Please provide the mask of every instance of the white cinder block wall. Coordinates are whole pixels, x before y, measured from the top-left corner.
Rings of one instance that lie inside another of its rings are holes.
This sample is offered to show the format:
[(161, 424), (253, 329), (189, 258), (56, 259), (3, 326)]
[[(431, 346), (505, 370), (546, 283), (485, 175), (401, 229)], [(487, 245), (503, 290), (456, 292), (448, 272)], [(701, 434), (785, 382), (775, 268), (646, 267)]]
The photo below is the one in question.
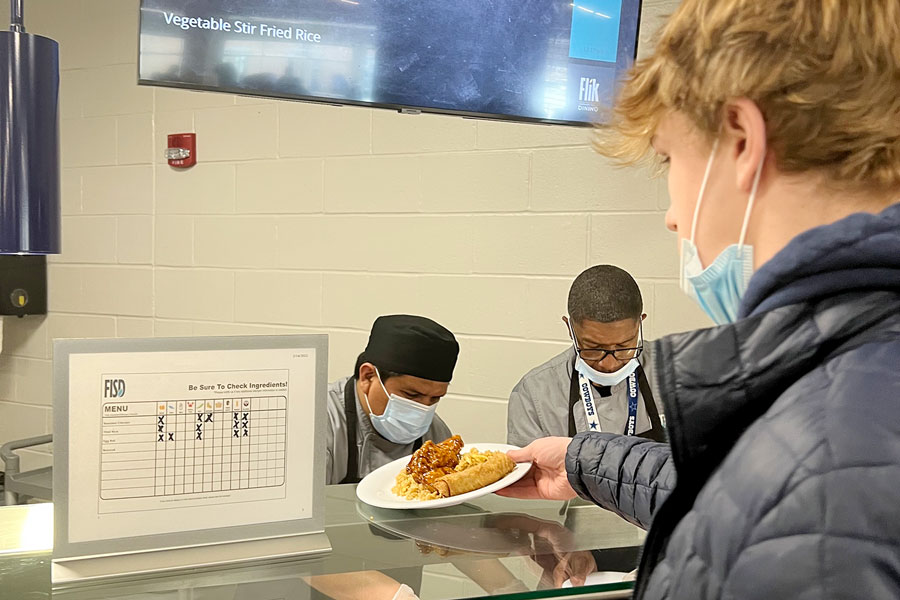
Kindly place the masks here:
[[(455, 430), (472, 440), (505, 441), (506, 396), (524, 372), (565, 348), (567, 337), (560, 319), (571, 279), (588, 265), (611, 261), (634, 273), (644, 291), (648, 338), (709, 323), (678, 290), (676, 239), (664, 229), (665, 182), (638, 170), (614, 168), (590, 151), (588, 129), (502, 123), (309, 104), (136, 86), (138, 0), (32, 0), (26, 4), (26, 29), (57, 39), (61, 48), (61, 95), (63, 255), (52, 258), (49, 275), (50, 315), (6, 320), (0, 366), (0, 443), (51, 431), (51, 340), (66, 337), (121, 337), (321, 332), (330, 334), (329, 377), (348, 375), (376, 315), (406, 311), (431, 316), (458, 334), (462, 350), (453, 385), (439, 412)], [(184, 172), (170, 169), (162, 160), (167, 133), (197, 131), (199, 165)], [(678, 0), (645, 0), (643, 39)], [(49, 449), (26, 454), (26, 469), (49, 463)]]

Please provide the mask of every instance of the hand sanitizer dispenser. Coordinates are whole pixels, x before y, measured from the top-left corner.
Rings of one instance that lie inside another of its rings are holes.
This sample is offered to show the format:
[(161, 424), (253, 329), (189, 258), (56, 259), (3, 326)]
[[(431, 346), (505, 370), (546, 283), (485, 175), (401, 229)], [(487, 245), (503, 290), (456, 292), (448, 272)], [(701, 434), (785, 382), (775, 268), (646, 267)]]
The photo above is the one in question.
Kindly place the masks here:
[(42, 315), (47, 314), (47, 284), (46, 255), (0, 255), (0, 315), (14, 315), (20, 317), (27, 315)]

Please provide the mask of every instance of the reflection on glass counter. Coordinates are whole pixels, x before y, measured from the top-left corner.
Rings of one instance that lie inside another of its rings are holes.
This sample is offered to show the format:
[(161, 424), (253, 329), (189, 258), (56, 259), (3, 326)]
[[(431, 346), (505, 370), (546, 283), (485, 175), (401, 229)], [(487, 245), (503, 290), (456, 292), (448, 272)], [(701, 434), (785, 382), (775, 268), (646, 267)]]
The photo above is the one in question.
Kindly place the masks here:
[[(491, 495), (457, 506), (433, 510), (397, 510), (373, 508), (357, 500), (354, 485), (327, 487), (326, 531), (335, 549), (325, 557), (249, 563), (233, 568), (210, 570), (195, 569), (169, 574), (78, 585), (52, 590), (53, 597), (70, 600), (207, 599), (248, 600), (393, 599), (402, 583), (420, 598), (437, 600), (502, 596), (509, 598), (542, 598), (548, 589), (574, 598), (627, 597), (633, 583), (621, 579), (636, 567), (638, 550), (645, 532), (606, 511), (583, 502), (522, 501)], [(0, 508), (0, 598), (50, 598), (50, 550), (52, 546), (52, 511), (49, 503)], [(602, 579), (609, 583), (591, 584)]]

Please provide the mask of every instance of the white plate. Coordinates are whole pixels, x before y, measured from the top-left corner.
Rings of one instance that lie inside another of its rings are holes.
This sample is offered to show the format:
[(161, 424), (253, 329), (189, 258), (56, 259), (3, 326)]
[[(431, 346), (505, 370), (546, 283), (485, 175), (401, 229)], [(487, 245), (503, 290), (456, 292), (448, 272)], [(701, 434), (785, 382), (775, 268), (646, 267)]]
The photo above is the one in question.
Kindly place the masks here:
[[(429, 500), (407, 500), (396, 495), (391, 491), (396, 482), (396, 476), (409, 462), (411, 455), (382, 466), (364, 477), (357, 486), (357, 497), (367, 504), (381, 508), (398, 509), (427, 509), (454, 506), (499, 490), (521, 479), (531, 467), (531, 463), (517, 463), (513, 471), (494, 483), (461, 495)], [(460, 452), (464, 453), (473, 448), (483, 451), (498, 451), (519, 450), (519, 447), (506, 444), (490, 443), (472, 443), (464, 446)]]

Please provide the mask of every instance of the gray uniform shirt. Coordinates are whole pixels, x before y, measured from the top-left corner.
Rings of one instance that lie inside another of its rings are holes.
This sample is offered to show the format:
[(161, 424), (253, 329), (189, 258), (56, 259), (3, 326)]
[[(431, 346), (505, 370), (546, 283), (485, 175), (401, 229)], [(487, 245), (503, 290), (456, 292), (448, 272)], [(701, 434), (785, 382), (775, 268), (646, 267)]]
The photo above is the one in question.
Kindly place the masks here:
[[(573, 347), (527, 373), (512, 390), (508, 404), (507, 440), (509, 444), (524, 446), (539, 438), (549, 436), (568, 436), (568, 410), (572, 375), (574, 370), (575, 352)], [(622, 434), (625, 430), (627, 421), (628, 383), (627, 379), (612, 387), (610, 397), (603, 397), (594, 389), (594, 399), (601, 429), (606, 432)], [(639, 359), (652, 389), (655, 381), (655, 371), (649, 347), (646, 343)], [(652, 428), (645, 406), (643, 395), (639, 393), (636, 433), (640, 434)], [(587, 431), (589, 427), (583, 403), (579, 400), (573, 407), (575, 425), (578, 432)], [(661, 418), (663, 414), (662, 404), (659, 398), (654, 398)]]
[[(327, 398), (327, 411), (326, 484), (338, 484), (346, 477), (348, 457), (347, 438), (347, 424), (344, 406), (344, 392), (349, 376), (329, 384)], [(382, 437), (374, 428), (356, 396), (354, 384), (352, 388), (356, 405), (357, 426), (356, 431), (356, 445), (354, 449), (358, 454), (359, 477), (361, 478), (383, 465), (413, 453), (414, 442), (403, 445), (394, 443)], [(430, 439), (439, 443), (452, 435), (448, 427), (436, 414), (431, 426), (424, 436), (426, 440)]]

